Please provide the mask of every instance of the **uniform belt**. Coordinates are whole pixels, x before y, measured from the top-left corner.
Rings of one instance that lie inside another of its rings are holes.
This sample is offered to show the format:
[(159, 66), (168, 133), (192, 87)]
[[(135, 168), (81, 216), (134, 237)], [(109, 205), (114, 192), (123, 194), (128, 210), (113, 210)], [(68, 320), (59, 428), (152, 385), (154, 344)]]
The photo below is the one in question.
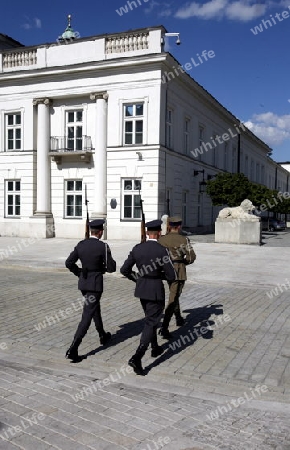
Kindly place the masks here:
[(144, 275), (140, 278), (151, 279), (161, 279), (161, 277), (157, 275), (156, 276), (152, 275), (153, 276), (148, 275)]
[(104, 270), (102, 269), (99, 270), (98, 268), (94, 269), (92, 269), (82, 268), (82, 272), (83, 278), (87, 279), (87, 274), (91, 272), (101, 272)]

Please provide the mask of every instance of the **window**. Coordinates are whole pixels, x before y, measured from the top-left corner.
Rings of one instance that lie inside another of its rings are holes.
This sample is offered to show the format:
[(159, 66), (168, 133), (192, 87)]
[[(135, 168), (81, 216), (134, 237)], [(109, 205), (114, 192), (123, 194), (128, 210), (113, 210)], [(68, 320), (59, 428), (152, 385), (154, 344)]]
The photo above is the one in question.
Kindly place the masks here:
[(201, 126), (199, 126), (199, 147), (201, 147), (204, 140), (204, 128)]
[(13, 113), (9, 114), (5, 114), (6, 142), (5, 146), (6, 150), (6, 151), (21, 150), (22, 142), (22, 134), (21, 117), (21, 113)]
[(249, 164), (248, 154), (247, 156), (246, 154), (245, 159), (245, 163), (244, 172), (246, 176), (248, 176)]
[(236, 147), (233, 147), (232, 150), (232, 173), (236, 173), (237, 171), (237, 152)]
[(21, 188), (21, 184), (20, 180), (8, 180), (10, 181), (6, 181), (6, 217), (20, 217), (21, 196), (20, 195)]
[[(240, 164), (239, 162), (240, 168), (240, 170), (243, 174), (244, 168), (244, 157), (243, 150), (240, 150)], [(238, 160), (238, 155), (237, 158), (237, 165), (239, 161)]]
[(265, 182), (265, 167), (266, 166), (262, 165), (261, 170), (261, 183), (264, 184)]
[[(198, 134), (199, 144), (199, 148), (201, 148), (202, 150), (203, 146), (202, 145), (204, 141), (205, 130), (203, 126), (199, 126)], [(198, 156), (198, 160), (201, 160), (201, 155), (199, 152)]]
[(213, 133), (213, 137), (211, 138), (213, 142), (211, 144), (213, 148), (211, 149), (212, 155), (212, 164), (213, 166), (217, 166), (217, 156), (216, 139), (218, 135), (217, 133)]
[(144, 107), (143, 103), (137, 103), (135, 104), (130, 104), (124, 105), (124, 141), (125, 145), (132, 145), (143, 144), (143, 134), (144, 112)]
[(166, 120), (166, 137), (165, 135), (166, 141), (166, 147), (171, 148), (173, 148), (173, 112), (171, 109), (167, 109)]
[(73, 111), (67, 111), (66, 114), (67, 145), (67, 149), (72, 151), (77, 150), (83, 150), (83, 110), (75, 110)]
[(184, 191), (182, 193), (182, 215), (183, 223), (186, 227), (187, 221), (187, 193), (188, 192)]
[(82, 217), (82, 180), (65, 180), (65, 218), (77, 218)]
[(189, 150), (189, 135), (190, 121), (189, 119), (185, 119), (184, 124), (184, 145), (183, 152), (186, 154), (188, 154)]
[(122, 219), (140, 219), (141, 217), (140, 193), (141, 189), (141, 179), (122, 179), (122, 203), (123, 207), (122, 209), (123, 215)]
[(251, 160), (250, 175), (250, 179), (253, 180), (254, 178), (254, 162), (255, 161)]
[(198, 194), (197, 205), (197, 226), (203, 226), (203, 196), (202, 194)]
[(260, 183), (260, 164), (258, 163), (256, 163), (256, 177), (255, 181), (258, 183)]
[(171, 188), (167, 188), (166, 191), (166, 210), (165, 214), (169, 216), (170, 216), (170, 212), (173, 210), (172, 197), (172, 190)]
[(225, 143), (224, 146), (224, 170), (226, 170), (227, 172), (228, 158), (228, 143)]

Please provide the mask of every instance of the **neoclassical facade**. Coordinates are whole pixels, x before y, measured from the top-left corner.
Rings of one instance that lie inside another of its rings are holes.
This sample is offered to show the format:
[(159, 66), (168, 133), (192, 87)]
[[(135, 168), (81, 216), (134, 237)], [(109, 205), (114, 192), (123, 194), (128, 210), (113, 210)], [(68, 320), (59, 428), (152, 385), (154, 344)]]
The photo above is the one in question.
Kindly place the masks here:
[(67, 237), (81, 239), (85, 234), (86, 202), (90, 218), (107, 218), (107, 239), (140, 239), (140, 194), (142, 198), (146, 220), (156, 219), (166, 213), (182, 215), (185, 226), (194, 231), (210, 230), (219, 211), (202, 190), (206, 181), (219, 172), (243, 172), (250, 180), (284, 191), (288, 190), (288, 172), (269, 157), (271, 149), (238, 121), (236, 117), (224, 107), (183, 70), (177, 70), (178, 62), (164, 50), (164, 27), (154, 27), (115, 34), (76, 39), (71, 35), (54, 43), (31, 47), (17, 46), (14, 41), (0, 48), (0, 236), (12, 236)]

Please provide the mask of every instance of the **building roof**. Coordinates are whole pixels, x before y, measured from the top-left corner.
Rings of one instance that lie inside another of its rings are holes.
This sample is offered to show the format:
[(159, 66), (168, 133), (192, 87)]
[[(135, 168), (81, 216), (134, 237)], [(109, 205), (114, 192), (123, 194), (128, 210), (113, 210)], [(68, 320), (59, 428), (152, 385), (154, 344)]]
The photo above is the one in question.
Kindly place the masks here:
[(10, 36), (0, 33), (0, 49), (7, 49), (20, 47), (24, 47), (24, 45), (10, 37)]

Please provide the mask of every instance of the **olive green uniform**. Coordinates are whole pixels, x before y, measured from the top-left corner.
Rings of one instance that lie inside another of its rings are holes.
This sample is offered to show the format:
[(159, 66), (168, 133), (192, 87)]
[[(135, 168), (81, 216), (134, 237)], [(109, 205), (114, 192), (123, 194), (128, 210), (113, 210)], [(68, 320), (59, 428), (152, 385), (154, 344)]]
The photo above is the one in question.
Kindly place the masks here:
[(168, 304), (166, 308), (162, 329), (168, 329), (169, 323), (173, 314), (175, 315), (176, 319), (181, 318), (179, 299), (187, 277), (186, 272), (186, 265), (192, 264), (196, 260), (196, 255), (192, 247), (189, 239), (179, 234), (177, 230), (172, 229), (168, 234), (160, 237), (159, 240), (160, 244), (168, 248), (175, 269), (178, 277), (178, 280), (169, 283), (170, 294)]

